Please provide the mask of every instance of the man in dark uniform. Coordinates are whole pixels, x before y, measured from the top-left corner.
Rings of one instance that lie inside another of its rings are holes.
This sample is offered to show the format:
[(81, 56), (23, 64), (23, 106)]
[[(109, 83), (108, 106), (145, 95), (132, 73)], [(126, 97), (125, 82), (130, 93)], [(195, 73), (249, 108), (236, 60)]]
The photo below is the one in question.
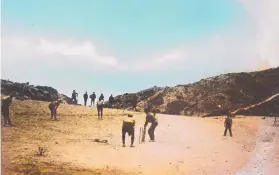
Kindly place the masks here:
[(96, 96), (94, 91), (93, 94), (90, 95), (91, 101), (91, 106), (95, 105), (95, 102)]
[(155, 137), (154, 133), (157, 126), (158, 126), (158, 122), (156, 118), (155, 119), (155, 114), (148, 111), (150, 111), (150, 107), (149, 110), (147, 107), (145, 110), (146, 116), (146, 120), (144, 126), (144, 133), (146, 129), (146, 125), (147, 127), (148, 123), (151, 123), (151, 125), (149, 129), (148, 128), (148, 133), (150, 138), (150, 142), (155, 142)]
[(135, 121), (132, 117), (134, 116), (132, 114), (128, 114), (128, 118), (127, 118), (123, 120), (122, 131), (122, 139), (123, 147), (125, 147), (125, 139), (126, 131), (130, 137), (131, 135), (131, 143), (130, 147), (135, 147), (133, 146), (134, 140), (134, 135), (135, 125)]
[(88, 95), (87, 92), (83, 95), (84, 101), (84, 106), (88, 105), (87, 104)]
[(77, 94), (75, 90), (73, 90), (72, 97), (73, 104), (77, 104), (77, 100), (78, 92)]
[(102, 93), (99, 98), (102, 100), (104, 100), (104, 95)]
[(232, 114), (230, 113), (228, 113), (226, 120), (225, 118), (224, 127), (225, 127), (224, 136), (226, 136), (227, 132), (228, 129), (230, 133), (231, 138), (232, 136), (232, 129), (231, 131), (232, 123), (232, 118), (231, 120)]
[(7, 127), (14, 126), (11, 122), (9, 112), (9, 108), (12, 102), (13, 98), (16, 94), (15, 92), (11, 92), (13, 93), (7, 97), (6, 97), (0, 100), (2, 101), (1, 104), (1, 112), (4, 117), (4, 126)]
[(138, 96), (136, 94), (133, 99), (133, 108), (136, 112), (136, 109), (138, 101)]
[(114, 98), (111, 93), (111, 96), (109, 98), (109, 105), (111, 108), (114, 102)]

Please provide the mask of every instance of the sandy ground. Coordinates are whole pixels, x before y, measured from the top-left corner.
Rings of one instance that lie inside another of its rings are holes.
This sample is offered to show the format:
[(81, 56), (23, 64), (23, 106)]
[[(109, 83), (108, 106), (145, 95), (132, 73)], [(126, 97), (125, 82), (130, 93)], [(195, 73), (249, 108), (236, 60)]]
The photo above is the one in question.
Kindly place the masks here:
[[(48, 103), (33, 101), (15, 101), (11, 106), (12, 120), (17, 126), (9, 128), (2, 128), (2, 174), (103, 174), (124, 175), (122, 174), (171, 175), (253, 175), (275, 175), (279, 170), (279, 134), (278, 127), (274, 127), (270, 119), (263, 120), (259, 117), (238, 117), (233, 120), (233, 137), (223, 137), (223, 117), (213, 118), (203, 118), (167, 115), (157, 114), (159, 124), (155, 132), (156, 142), (139, 144), (139, 127), (143, 127), (145, 116), (141, 113), (133, 113), (136, 121), (136, 136), (134, 148), (127, 147), (123, 148), (121, 141), (121, 130), (122, 120), (128, 115), (124, 115), (122, 110), (105, 109), (103, 120), (97, 120), (95, 108), (81, 106), (61, 105), (58, 111), (59, 121), (51, 121), (47, 107)], [(36, 156), (38, 145), (47, 148), (46, 156)], [(93, 142), (93, 139), (107, 139), (109, 144)], [(130, 137), (126, 136), (126, 143), (130, 144)]]

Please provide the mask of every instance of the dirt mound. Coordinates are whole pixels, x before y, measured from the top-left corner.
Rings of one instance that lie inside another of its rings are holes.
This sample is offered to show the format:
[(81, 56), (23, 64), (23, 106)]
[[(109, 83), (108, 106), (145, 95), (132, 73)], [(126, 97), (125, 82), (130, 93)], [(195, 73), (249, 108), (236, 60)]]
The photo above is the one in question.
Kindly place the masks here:
[[(138, 96), (137, 107), (142, 111), (147, 102), (151, 103), (155, 109), (163, 113), (170, 114), (193, 115), (213, 116), (214, 115), (223, 115), (229, 111), (233, 111), (254, 104), (258, 103), (273, 95), (274, 94), (279, 93), (279, 67), (262, 71), (246, 73), (233, 73), (225, 74), (200, 80), (199, 82), (185, 85), (178, 85), (174, 87), (156, 88), (152, 88), (137, 93), (120, 95), (115, 98), (122, 99), (118, 101), (118, 106), (124, 106), (127, 108), (133, 105), (126, 99), (130, 99), (134, 96)], [(279, 114), (279, 110), (271, 110), (276, 113)], [(260, 115), (261, 113), (254, 112), (253, 115)], [(261, 108), (265, 108), (267, 106), (262, 104)], [(269, 109), (260, 109), (263, 110), (270, 110)]]
[[(59, 94), (57, 90), (51, 87), (47, 86), (36, 86), (23, 83), (14, 82), (7, 80), (1, 80), (1, 94), (8, 95), (13, 92), (13, 91), (17, 93), (16, 98), (19, 99), (28, 99), (42, 101), (51, 101), (56, 100), (59, 98), (61, 98), (64, 102), (65, 103), (71, 104), (72, 102), (71, 98), (67, 97), (66, 95), (60, 94)], [(23, 91), (23, 89), (24, 85), (25, 87)]]

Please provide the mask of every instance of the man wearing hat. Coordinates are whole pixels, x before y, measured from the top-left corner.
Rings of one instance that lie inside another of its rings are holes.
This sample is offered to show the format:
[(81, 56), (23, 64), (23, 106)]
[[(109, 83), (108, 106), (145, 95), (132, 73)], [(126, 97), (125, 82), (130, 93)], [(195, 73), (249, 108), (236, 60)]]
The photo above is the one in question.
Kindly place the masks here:
[(1, 111), (4, 117), (4, 126), (7, 127), (14, 126), (11, 122), (9, 112), (9, 108), (12, 102), (13, 98), (16, 94), (16, 92), (12, 92), (10, 95), (0, 100), (2, 101), (1, 106)]
[(49, 104), (49, 108), (51, 112), (51, 119), (53, 120), (57, 120), (57, 109), (59, 106), (61, 102), (62, 104), (62, 100), (60, 99), (57, 100), (50, 103)]
[(122, 139), (123, 147), (125, 147), (125, 139), (126, 131), (130, 137), (131, 135), (131, 143), (130, 147), (134, 147), (133, 145), (134, 141), (134, 137), (135, 125), (135, 119), (134, 121), (133, 116), (132, 114), (128, 114), (128, 118), (127, 118), (123, 120), (122, 131)]

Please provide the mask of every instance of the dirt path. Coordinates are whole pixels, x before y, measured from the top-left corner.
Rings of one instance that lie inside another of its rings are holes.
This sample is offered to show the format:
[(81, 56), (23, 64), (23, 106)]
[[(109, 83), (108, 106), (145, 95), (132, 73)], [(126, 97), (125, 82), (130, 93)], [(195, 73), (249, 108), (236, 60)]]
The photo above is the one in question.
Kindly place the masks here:
[(251, 157), (250, 156), (249, 160), (242, 169), (241, 169), (234, 175), (276, 175), (279, 171), (279, 127), (273, 126), (274, 120), (269, 118), (259, 127), (260, 131), (258, 136), (257, 137), (256, 146)]
[[(180, 175), (184, 174), (195, 175), (230, 175), (236, 172), (248, 161), (253, 152), (259, 125), (263, 121), (259, 118), (238, 118), (234, 119), (233, 131), (234, 137), (223, 137), (223, 118), (211, 119), (191, 117), (164, 115), (157, 114), (159, 124), (155, 133), (157, 142), (153, 143), (138, 144), (139, 127), (144, 125), (144, 114), (135, 113), (136, 125), (136, 147), (132, 148), (128, 147), (122, 148), (121, 139), (121, 129), (122, 119), (127, 116), (122, 116), (120, 111), (110, 110), (105, 110), (104, 120), (98, 121), (96, 115), (96, 109), (81, 107), (75, 107), (67, 105), (62, 105), (60, 109), (60, 121), (55, 122), (49, 120), (48, 112), (45, 108), (47, 104), (41, 103), (34, 105), (32, 101), (31, 105), (19, 104), (13, 107), (13, 118), (17, 126), (14, 128), (2, 128), (2, 136), (3, 156), (6, 163), (3, 168), (9, 171), (7, 167), (16, 162), (21, 157), (30, 157), (42, 162), (51, 162), (57, 164), (68, 164), (86, 169), (118, 169), (128, 173), (132, 172), (140, 174), (153, 175), (158, 174), (167, 175), (171, 174)], [(38, 144), (48, 148), (48, 155), (44, 157), (33, 157)], [(97, 138), (107, 139), (110, 144), (104, 144), (91, 141)], [(126, 139), (127, 144), (131, 141), (128, 136)], [(113, 172), (105, 174), (124, 174)], [(36, 105), (36, 109), (32, 108)]]

